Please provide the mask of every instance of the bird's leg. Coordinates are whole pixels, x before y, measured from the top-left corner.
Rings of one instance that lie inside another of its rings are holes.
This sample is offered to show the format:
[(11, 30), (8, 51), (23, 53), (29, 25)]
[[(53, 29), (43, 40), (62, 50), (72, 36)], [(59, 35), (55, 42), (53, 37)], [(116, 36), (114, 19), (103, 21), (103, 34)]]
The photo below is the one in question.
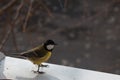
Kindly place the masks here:
[(39, 72), (40, 66), (39, 64), (38, 67), (37, 72)]
[(45, 72), (41, 71), (40, 72), (40, 68), (42, 68), (41, 64), (39, 65), (38, 66), (38, 70), (37, 71), (38, 73), (43, 74)]
[(39, 69), (40, 71), (40, 65), (38, 65), (38, 67), (37, 71), (32, 71), (35, 73), (40, 73)]
[(44, 67), (48, 67), (48, 65), (39, 64), (38, 67), (37, 71), (34, 72), (37, 73), (35, 72), (42, 74), (45, 72), (39, 70), (42, 69)]

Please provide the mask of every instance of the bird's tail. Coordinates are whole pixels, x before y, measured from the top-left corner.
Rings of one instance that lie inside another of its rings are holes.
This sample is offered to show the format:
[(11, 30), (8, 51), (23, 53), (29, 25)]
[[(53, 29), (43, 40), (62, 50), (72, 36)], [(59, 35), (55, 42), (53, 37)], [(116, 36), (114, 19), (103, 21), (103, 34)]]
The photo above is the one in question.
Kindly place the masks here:
[(6, 56), (8, 56), (18, 58), (26, 59), (26, 57), (22, 56), (18, 53), (13, 53), (11, 54)]

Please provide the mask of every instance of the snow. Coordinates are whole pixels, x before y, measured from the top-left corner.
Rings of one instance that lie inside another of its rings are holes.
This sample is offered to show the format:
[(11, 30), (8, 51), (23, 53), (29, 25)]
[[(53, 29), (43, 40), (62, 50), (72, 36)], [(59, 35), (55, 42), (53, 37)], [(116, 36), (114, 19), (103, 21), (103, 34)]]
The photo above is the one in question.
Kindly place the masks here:
[(120, 80), (120, 76), (118, 75), (106, 73), (95, 71), (82, 69), (70, 67), (58, 65), (47, 63), (43, 63), (49, 65), (49, 67), (41, 69), (46, 73), (42, 74), (34, 73), (33, 71), (37, 70), (37, 66), (31, 63), (30, 61), (22, 59), (15, 58), (9, 57), (6, 56), (5, 59), (3, 59), (0, 63), (0, 79), (4, 79), (21, 80)]

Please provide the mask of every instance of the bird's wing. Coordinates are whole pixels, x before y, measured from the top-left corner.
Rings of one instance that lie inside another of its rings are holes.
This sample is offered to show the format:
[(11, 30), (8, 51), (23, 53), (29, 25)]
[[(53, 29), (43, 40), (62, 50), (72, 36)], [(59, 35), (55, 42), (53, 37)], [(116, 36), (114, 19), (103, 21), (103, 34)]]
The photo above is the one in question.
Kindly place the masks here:
[(21, 56), (28, 57), (37, 57), (38, 55), (36, 52), (37, 49), (38, 51), (40, 47), (35, 47), (37, 48), (34, 48), (30, 50), (26, 51), (22, 53), (21, 52)]
[(42, 47), (37, 47), (35, 48), (34, 48), (25, 52), (22, 53), (21, 56), (32, 58), (30, 57), (37, 57), (41, 58), (45, 56), (48, 52), (49, 51), (47, 51)]

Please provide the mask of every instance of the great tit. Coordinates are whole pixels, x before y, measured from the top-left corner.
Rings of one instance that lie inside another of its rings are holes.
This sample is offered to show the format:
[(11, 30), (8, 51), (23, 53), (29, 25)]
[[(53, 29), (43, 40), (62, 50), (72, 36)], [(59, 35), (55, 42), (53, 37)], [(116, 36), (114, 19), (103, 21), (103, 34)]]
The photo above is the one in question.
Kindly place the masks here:
[(56, 44), (53, 40), (47, 40), (45, 43), (37, 47), (30, 50), (24, 52), (19, 55), (22, 56), (26, 58), (32, 62), (33, 64), (37, 64), (38, 66), (37, 72), (40, 73), (44, 73), (41, 71), (39, 71), (40, 67), (45, 67), (48, 65), (43, 65), (42, 62), (46, 62), (51, 56), (53, 50)]

